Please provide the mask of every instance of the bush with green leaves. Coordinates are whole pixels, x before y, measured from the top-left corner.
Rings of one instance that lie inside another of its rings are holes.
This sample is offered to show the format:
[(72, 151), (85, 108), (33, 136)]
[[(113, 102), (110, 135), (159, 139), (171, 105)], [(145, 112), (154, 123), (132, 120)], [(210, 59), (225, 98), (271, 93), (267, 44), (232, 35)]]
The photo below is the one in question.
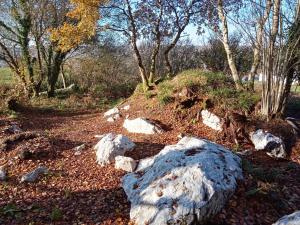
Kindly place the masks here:
[(58, 221), (62, 219), (63, 218), (63, 214), (61, 209), (57, 207), (54, 207), (52, 210), (51, 214), (50, 215), (50, 219), (53, 221)]

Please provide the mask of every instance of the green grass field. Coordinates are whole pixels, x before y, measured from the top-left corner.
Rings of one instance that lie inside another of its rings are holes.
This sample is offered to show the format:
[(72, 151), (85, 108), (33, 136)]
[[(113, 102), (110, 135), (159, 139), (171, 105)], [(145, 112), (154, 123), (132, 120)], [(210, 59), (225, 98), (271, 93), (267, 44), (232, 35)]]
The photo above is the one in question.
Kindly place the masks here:
[(0, 85), (5, 85), (14, 83), (14, 81), (11, 71), (8, 67), (0, 67)]

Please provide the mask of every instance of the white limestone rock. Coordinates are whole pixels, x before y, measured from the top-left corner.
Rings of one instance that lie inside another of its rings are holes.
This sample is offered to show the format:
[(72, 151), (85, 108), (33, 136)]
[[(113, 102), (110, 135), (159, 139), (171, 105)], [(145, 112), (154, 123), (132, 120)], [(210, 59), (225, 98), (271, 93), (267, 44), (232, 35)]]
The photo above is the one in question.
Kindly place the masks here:
[(117, 113), (119, 114), (115, 114), (107, 119), (108, 122), (114, 122), (119, 119), (121, 118), (121, 114)]
[(48, 173), (48, 169), (46, 167), (40, 166), (31, 172), (27, 174), (22, 176), (21, 181), (22, 182), (31, 182), (31, 183), (36, 181), (40, 176)]
[(237, 180), (243, 178), (241, 164), (241, 159), (230, 151), (219, 145), (206, 140), (190, 137), (184, 137), (175, 145), (167, 146), (157, 155), (153, 157), (141, 160), (135, 173), (129, 173), (123, 177), (123, 187), (131, 203), (130, 218), (138, 225), (194, 224), (201, 224), (219, 212), (234, 192), (237, 186)]
[(0, 181), (5, 181), (7, 178), (7, 171), (5, 166), (1, 166), (0, 169)]
[(130, 109), (130, 105), (126, 105), (122, 107), (122, 110), (128, 111)]
[(107, 134), (103, 134), (99, 135), (95, 135), (94, 137), (99, 140), (100, 140)]
[(203, 121), (204, 124), (213, 129), (218, 131), (222, 131), (222, 123), (220, 118), (214, 114), (210, 112), (207, 110), (202, 110), (201, 113)]
[(288, 215), (287, 215), (283, 217), (273, 224), (274, 225), (300, 225), (300, 211), (297, 211), (292, 214)]
[(115, 157), (115, 168), (118, 169), (125, 170), (123, 171), (129, 172), (133, 172), (136, 168), (137, 164), (135, 160), (129, 157), (120, 156), (116, 156), (118, 157)]
[(109, 117), (107, 120), (107, 122), (110, 122), (111, 123), (115, 121), (113, 117)]
[(86, 145), (84, 144), (81, 145), (74, 148), (75, 153), (73, 154), (77, 156), (82, 154), (82, 152), (86, 147)]
[(115, 157), (118, 156), (123, 156), (125, 152), (129, 151), (134, 149), (135, 145), (128, 137), (121, 135), (116, 135), (112, 133), (109, 133), (104, 136), (97, 144), (94, 148), (96, 151), (97, 163), (102, 166), (109, 164), (115, 161)]
[(104, 117), (111, 117), (115, 115), (120, 113), (119, 109), (116, 107), (114, 108), (113, 108), (104, 113)]
[(149, 134), (153, 134), (160, 133), (164, 132), (162, 128), (156, 124), (144, 118), (135, 118), (137, 119), (129, 120), (131, 119), (126, 119), (124, 122), (123, 127), (127, 129), (127, 131), (132, 133)]
[(282, 139), (270, 133), (264, 131), (260, 129), (254, 132), (250, 133), (250, 138), (255, 147), (256, 150), (262, 150), (266, 151), (269, 156), (276, 158), (285, 158), (288, 156), (287, 155), (284, 143)]

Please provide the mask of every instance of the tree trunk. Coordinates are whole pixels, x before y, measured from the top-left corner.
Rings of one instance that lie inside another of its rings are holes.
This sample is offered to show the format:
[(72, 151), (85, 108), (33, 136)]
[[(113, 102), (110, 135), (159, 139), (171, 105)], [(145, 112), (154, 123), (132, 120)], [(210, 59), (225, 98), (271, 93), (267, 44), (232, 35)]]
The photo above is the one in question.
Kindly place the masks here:
[[(276, 76), (282, 86), (285, 81), (285, 77), (280, 81), (280, 74), (277, 73), (277, 68), (280, 62), (276, 62), (275, 60), (281, 60), (281, 50), (279, 45), (277, 52), (277, 54), (275, 57), (275, 45), (276, 39), (278, 35), (279, 29), (279, 16), (280, 10), (281, 0), (275, 0), (274, 3), (272, 20), (271, 31), (270, 38), (269, 36), (269, 41), (265, 47), (264, 45), (264, 56), (265, 56), (263, 64), (263, 80), (262, 103), (262, 114), (266, 116), (268, 120), (269, 120), (275, 116), (277, 110), (274, 111), (274, 107), (278, 108), (279, 102), (274, 102), (275, 95), (282, 95), (281, 90), (279, 89), (278, 82), (274, 80)], [(277, 86), (274, 86), (276, 82)], [(285, 75), (283, 73), (281, 76)]]
[(152, 53), (151, 58), (150, 72), (149, 79), (149, 83), (153, 83), (154, 82), (154, 78), (156, 74), (156, 62), (157, 56), (159, 52), (160, 44), (158, 45), (156, 45)]
[(162, 2), (163, 1), (159, 0), (156, 2), (158, 3), (160, 7), (160, 11), (158, 19), (155, 22), (155, 26), (153, 32), (153, 33), (155, 37), (155, 44), (152, 51), (151, 58), (150, 72), (148, 80), (149, 80), (149, 83), (153, 83), (154, 82), (154, 78), (156, 75), (156, 64), (157, 56), (158, 56), (161, 44), (161, 34), (160, 27), (161, 21), (163, 14), (163, 7)]
[(127, 3), (129, 17), (132, 30), (131, 40), (131, 44), (135, 54), (135, 58), (138, 64), (138, 67), (140, 72), (141, 80), (142, 78), (143, 87), (145, 91), (149, 89), (149, 84), (148, 79), (146, 73), (146, 69), (145, 69), (141, 55), (137, 46), (137, 33), (135, 21), (132, 11), (130, 3), (128, 0), (126, 0), (126, 5)]
[(63, 63), (63, 59), (64, 59), (66, 55), (65, 53), (57, 52), (55, 55), (54, 59), (53, 60), (53, 64), (49, 67), (51, 68), (48, 72), (48, 97), (54, 97), (55, 95), (55, 86), (57, 82), (60, 72), (61, 64)]
[(266, 0), (266, 8), (263, 17), (259, 18), (257, 24), (256, 40), (255, 41), (253, 59), (253, 63), (251, 68), (250, 73), (248, 77), (249, 87), (248, 85), (249, 90), (254, 91), (254, 79), (258, 69), (261, 59), (261, 55), (260, 53), (262, 49), (263, 33), (264, 26), (269, 16), (271, 9), (272, 5), (272, 1), (270, 0)]
[(227, 56), (228, 64), (230, 68), (232, 75), (234, 81), (237, 89), (239, 90), (243, 89), (239, 75), (237, 70), (232, 52), (229, 44), (228, 29), (227, 19), (224, 13), (223, 8), (223, 2), (222, 0), (218, 0), (218, 14), (220, 19), (222, 23), (222, 29), (223, 43)]
[(167, 77), (169, 78), (173, 76), (173, 68), (171, 63), (169, 59), (169, 54), (171, 50), (175, 47), (178, 42), (180, 38), (182, 33), (189, 22), (189, 18), (187, 18), (187, 20), (185, 24), (180, 28), (179, 26), (178, 31), (174, 39), (171, 43), (166, 49), (164, 52), (164, 59), (167, 72)]
[(64, 90), (66, 87), (66, 82), (65, 77), (63, 63), (61, 66), (61, 74), (63, 85)]

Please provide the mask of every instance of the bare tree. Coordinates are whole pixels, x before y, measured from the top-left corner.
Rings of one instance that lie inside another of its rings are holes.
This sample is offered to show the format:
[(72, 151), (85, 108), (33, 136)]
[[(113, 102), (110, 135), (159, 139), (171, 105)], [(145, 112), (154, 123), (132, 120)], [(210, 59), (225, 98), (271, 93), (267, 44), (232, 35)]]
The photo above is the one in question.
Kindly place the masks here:
[(269, 24), (271, 24), (270, 30), (268, 27), (264, 27), (262, 69), (263, 79), (262, 102), (262, 114), (266, 116), (269, 119), (283, 115), (285, 110), (292, 83), (298, 67), (300, 63), (300, 57), (299, 53), (300, 43), (300, 0), (297, 0), (297, 4), (295, 6), (295, 13), (291, 20), (287, 20), (287, 15), (283, 14), (284, 6), (283, 8), (284, 2), (281, 0), (274, 0), (273, 2), (272, 15), (268, 19)]

